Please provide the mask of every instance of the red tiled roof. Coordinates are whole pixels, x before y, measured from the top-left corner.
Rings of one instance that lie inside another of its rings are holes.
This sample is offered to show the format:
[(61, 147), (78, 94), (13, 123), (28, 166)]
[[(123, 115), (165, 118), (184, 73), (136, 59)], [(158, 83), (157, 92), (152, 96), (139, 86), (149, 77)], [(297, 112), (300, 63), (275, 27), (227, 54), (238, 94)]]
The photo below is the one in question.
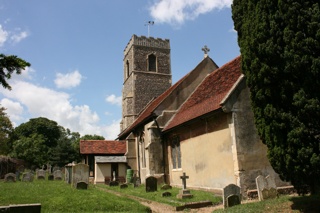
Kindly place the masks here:
[(233, 60), (216, 70), (206, 77), (206, 78), (202, 83), (190, 97), (181, 107), (177, 113), (163, 130), (164, 131), (168, 130), (179, 125), (215, 110), (221, 108), (220, 103), (223, 99), (230, 91), (239, 78), (242, 74), (240, 65), (241, 63), (240, 56)]
[(140, 124), (149, 119), (153, 116), (153, 113), (158, 106), (165, 100), (165, 98), (169, 96), (187, 77), (191, 73), (199, 67), (207, 61), (205, 60), (211, 60), (210, 58), (206, 58), (200, 62), (196, 68), (191, 71), (182, 78), (167, 90), (148, 104), (144, 109), (139, 115), (137, 119), (127, 128), (122, 132), (119, 134), (118, 138), (122, 138), (127, 136), (130, 132)]
[(118, 141), (98, 140), (81, 140), (80, 143), (80, 153), (83, 154), (125, 154), (126, 150), (126, 143), (123, 141)]

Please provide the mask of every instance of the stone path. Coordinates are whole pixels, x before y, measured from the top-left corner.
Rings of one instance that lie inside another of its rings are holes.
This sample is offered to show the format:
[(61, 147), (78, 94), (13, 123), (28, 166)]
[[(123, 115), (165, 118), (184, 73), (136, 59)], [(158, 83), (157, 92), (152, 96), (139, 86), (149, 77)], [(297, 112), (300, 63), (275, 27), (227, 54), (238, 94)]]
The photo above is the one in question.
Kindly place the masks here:
[[(146, 199), (130, 195), (124, 194), (110, 190), (103, 188), (98, 187), (100, 190), (117, 195), (118, 196), (124, 196), (137, 201), (141, 203), (141, 204), (150, 208), (152, 212), (153, 213), (164, 213), (162, 212), (171, 213), (175, 213), (177, 212), (173, 206), (172, 206), (157, 202), (148, 200)], [(213, 210), (223, 208), (223, 207), (222, 203), (221, 205), (206, 207), (195, 209), (191, 209), (187, 212), (194, 213), (212, 213)]]

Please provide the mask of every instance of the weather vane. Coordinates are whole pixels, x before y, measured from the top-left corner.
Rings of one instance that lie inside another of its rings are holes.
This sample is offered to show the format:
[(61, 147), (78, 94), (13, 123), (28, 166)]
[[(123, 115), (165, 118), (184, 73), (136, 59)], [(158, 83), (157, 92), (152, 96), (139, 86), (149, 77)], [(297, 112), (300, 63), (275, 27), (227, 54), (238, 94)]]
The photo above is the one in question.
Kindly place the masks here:
[(146, 22), (145, 26), (148, 26), (148, 38), (150, 35), (150, 26), (154, 25), (154, 21), (149, 21), (147, 22)]

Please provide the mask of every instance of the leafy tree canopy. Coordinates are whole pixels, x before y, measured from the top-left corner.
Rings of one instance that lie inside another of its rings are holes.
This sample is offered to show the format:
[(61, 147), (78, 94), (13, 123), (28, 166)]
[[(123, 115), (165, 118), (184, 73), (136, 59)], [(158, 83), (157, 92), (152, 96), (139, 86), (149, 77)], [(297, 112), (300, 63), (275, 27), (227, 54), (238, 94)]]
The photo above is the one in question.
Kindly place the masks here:
[(104, 140), (106, 139), (102, 136), (96, 135), (88, 135), (88, 134), (83, 136), (79, 139), (84, 140)]
[(14, 55), (9, 55), (7, 56), (3, 54), (0, 54), (0, 84), (6, 89), (7, 89), (11, 90), (11, 86), (8, 84), (7, 80), (11, 78), (11, 76), (14, 72), (17, 74), (21, 74), (21, 71), (30, 66), (31, 64), (20, 58)]
[(247, 84), (251, 92), (252, 106), (259, 135), (268, 148), (268, 156), (273, 167), (283, 180), (291, 181), (293, 185), (298, 186), (306, 184), (310, 186), (312, 193), (320, 193), (320, 136), (320, 17), (319, 0), (282, 0), (278, 1), (270, 0), (233, 0), (232, 11), (235, 29), (238, 33), (238, 43), (241, 51), (242, 69), (247, 79)]
[(5, 112), (5, 108), (0, 106), (0, 155), (7, 155), (10, 151), (9, 137), (11, 134), (13, 130), (13, 127), (11, 122), (9, 118)]

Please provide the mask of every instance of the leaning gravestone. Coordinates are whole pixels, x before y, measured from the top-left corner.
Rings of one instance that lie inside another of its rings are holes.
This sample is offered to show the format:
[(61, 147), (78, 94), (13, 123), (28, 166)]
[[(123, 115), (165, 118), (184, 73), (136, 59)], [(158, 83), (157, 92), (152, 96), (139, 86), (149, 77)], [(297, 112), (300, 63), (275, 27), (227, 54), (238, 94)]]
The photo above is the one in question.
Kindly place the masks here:
[(234, 184), (230, 184), (223, 188), (223, 200), (224, 208), (231, 207), (236, 205), (241, 204), (240, 187)]
[(36, 176), (37, 174), (37, 179), (41, 179), (44, 180), (46, 176), (46, 171), (42, 169), (38, 170), (37, 169)]
[(260, 175), (256, 178), (257, 191), (258, 191), (259, 202), (260, 201), (267, 199), (272, 199), (277, 197), (278, 196), (275, 182), (274, 178), (272, 176), (268, 175), (266, 178)]
[(16, 182), (16, 174), (12, 173), (9, 173), (5, 175), (4, 180), (6, 182)]
[(80, 183), (82, 189), (84, 188), (86, 188), (82, 186), (86, 184), (88, 187), (89, 181), (89, 166), (85, 164), (79, 163), (81, 164), (77, 164), (72, 167), (72, 186), (73, 186), (78, 189), (78, 183), (82, 182)]
[(62, 174), (61, 170), (56, 170), (53, 172), (54, 180), (62, 180)]
[(157, 179), (155, 177), (151, 176), (150, 176), (146, 178), (146, 185), (145, 183), (146, 188), (146, 192), (152, 192), (157, 191)]
[(25, 172), (27, 173), (23, 173), (22, 177), (22, 181), (28, 182), (32, 182), (33, 180), (34, 175), (30, 172)]

